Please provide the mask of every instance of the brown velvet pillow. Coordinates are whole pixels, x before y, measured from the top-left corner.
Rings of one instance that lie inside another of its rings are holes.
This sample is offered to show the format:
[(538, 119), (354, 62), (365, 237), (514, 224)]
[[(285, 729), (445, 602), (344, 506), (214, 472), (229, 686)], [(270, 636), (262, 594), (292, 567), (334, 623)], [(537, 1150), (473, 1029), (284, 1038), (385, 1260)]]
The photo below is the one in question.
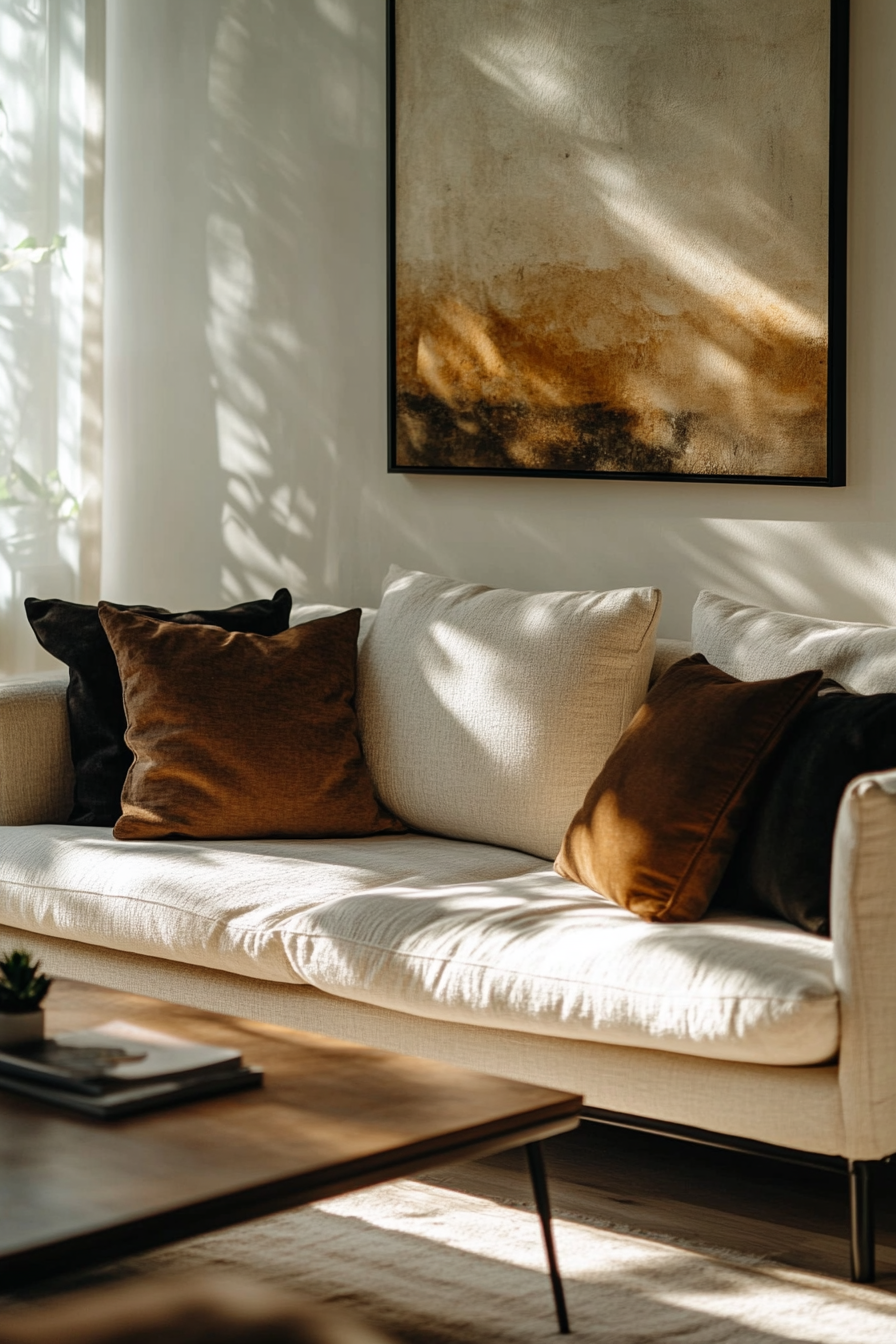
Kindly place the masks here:
[(707, 663), (702, 654), (696, 654), (675, 664), (655, 685), (594, 782), (566, 834), (555, 868), (562, 875), (585, 885), (649, 921), (680, 922), (697, 920), (705, 913), (748, 816), (762, 766), (793, 719), (814, 698), (823, 672), (811, 671), (780, 679), (743, 683)]
[(359, 609), (313, 621), (270, 637), (228, 632), (213, 626), (179, 624), (101, 603), (98, 609), (121, 675), (127, 723), (126, 742), (135, 756), (122, 792), (122, 814), (113, 831), (117, 839), (294, 837), (305, 838), (356, 836), (405, 831), (403, 824), (378, 803), (361, 749), (354, 706)]

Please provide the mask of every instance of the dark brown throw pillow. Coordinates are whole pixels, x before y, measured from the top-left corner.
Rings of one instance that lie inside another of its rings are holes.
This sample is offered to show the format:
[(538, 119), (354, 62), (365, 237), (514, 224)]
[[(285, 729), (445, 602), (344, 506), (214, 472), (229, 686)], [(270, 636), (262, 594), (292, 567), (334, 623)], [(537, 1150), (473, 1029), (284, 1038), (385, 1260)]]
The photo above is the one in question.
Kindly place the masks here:
[(655, 685), (598, 776), (568, 830), (555, 866), (559, 874), (585, 885), (649, 921), (680, 922), (697, 920), (705, 913), (750, 812), (759, 771), (787, 727), (814, 696), (823, 676), (819, 670), (774, 680), (741, 682), (709, 664), (697, 653), (673, 666)]
[(186, 626), (101, 603), (98, 611), (119, 667), (127, 722), (126, 740), (135, 757), (121, 794), (122, 814), (113, 831), (117, 839), (294, 837), (299, 838), (346, 837), (405, 831), (404, 825), (378, 803), (361, 749), (354, 703), (360, 608), (313, 621), (270, 637), (227, 632), (209, 625)]
[[(121, 790), (133, 757), (124, 740), (126, 726), (118, 668), (96, 608), (57, 599), (26, 598), (24, 607), (37, 639), (46, 650), (70, 668), (67, 702), (75, 780), (73, 808), (68, 820), (75, 825), (112, 826), (120, 815)], [(171, 614), (161, 607), (109, 605), (116, 609), (141, 612), (185, 624), (209, 624), (228, 630), (272, 636), (288, 628), (292, 600), (289, 591), (283, 587), (270, 599), (249, 600), (221, 610), (198, 610)]]

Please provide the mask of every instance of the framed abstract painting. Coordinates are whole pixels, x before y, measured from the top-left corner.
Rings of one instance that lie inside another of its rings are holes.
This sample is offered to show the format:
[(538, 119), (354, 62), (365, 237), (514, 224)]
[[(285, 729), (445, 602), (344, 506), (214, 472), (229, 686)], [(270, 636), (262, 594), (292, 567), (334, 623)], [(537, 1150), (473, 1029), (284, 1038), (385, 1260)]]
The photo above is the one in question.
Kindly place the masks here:
[(597, 477), (835, 486), (845, 484), (845, 288), (849, 0), (490, 0), (390, 0), (390, 470), (398, 472)]

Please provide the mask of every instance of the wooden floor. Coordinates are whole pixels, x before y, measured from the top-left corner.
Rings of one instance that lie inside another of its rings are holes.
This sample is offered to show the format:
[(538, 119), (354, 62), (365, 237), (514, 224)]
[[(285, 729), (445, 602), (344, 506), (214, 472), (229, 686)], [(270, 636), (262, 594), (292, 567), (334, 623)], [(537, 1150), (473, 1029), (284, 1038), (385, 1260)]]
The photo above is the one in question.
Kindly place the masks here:
[[(847, 1176), (584, 1122), (576, 1132), (551, 1140), (545, 1147), (554, 1213), (604, 1220), (621, 1227), (677, 1238), (706, 1247), (716, 1247), (842, 1278), (849, 1275)], [(427, 1178), (440, 1185), (498, 1200), (523, 1202), (531, 1199), (523, 1151), (515, 1150), (489, 1159), (436, 1172)], [(896, 1293), (896, 1159), (892, 1165), (877, 1168), (876, 1195), (878, 1286)]]

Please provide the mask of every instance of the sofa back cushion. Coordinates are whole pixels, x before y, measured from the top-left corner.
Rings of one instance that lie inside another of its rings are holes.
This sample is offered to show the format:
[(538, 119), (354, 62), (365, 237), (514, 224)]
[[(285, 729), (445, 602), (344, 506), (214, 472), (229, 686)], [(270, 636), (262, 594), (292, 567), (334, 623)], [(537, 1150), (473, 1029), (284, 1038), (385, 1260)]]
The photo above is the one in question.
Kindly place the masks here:
[(552, 859), (585, 792), (646, 695), (662, 595), (654, 588), (593, 592), (526, 593), (484, 587), (393, 567), (385, 582), (382, 603), (359, 658), (358, 710), (363, 745), (378, 797), (404, 820), (423, 831), (508, 847)]
[[(653, 686), (659, 678), (676, 662), (689, 656), (692, 651), (691, 640), (684, 640), (656, 637), (654, 657), (649, 679), (649, 685)], [(324, 616), (337, 614), (346, 608), (333, 604), (297, 602), (293, 604), (289, 622), (292, 627)], [(377, 613), (377, 608), (361, 608), (361, 618), (358, 644), (361, 649)]]
[(835, 621), (769, 610), (705, 591), (699, 594), (692, 616), (692, 644), (694, 651), (704, 654), (709, 662), (743, 681), (787, 676), (818, 667), (845, 688), (861, 694), (896, 692), (896, 628), (859, 623)]

